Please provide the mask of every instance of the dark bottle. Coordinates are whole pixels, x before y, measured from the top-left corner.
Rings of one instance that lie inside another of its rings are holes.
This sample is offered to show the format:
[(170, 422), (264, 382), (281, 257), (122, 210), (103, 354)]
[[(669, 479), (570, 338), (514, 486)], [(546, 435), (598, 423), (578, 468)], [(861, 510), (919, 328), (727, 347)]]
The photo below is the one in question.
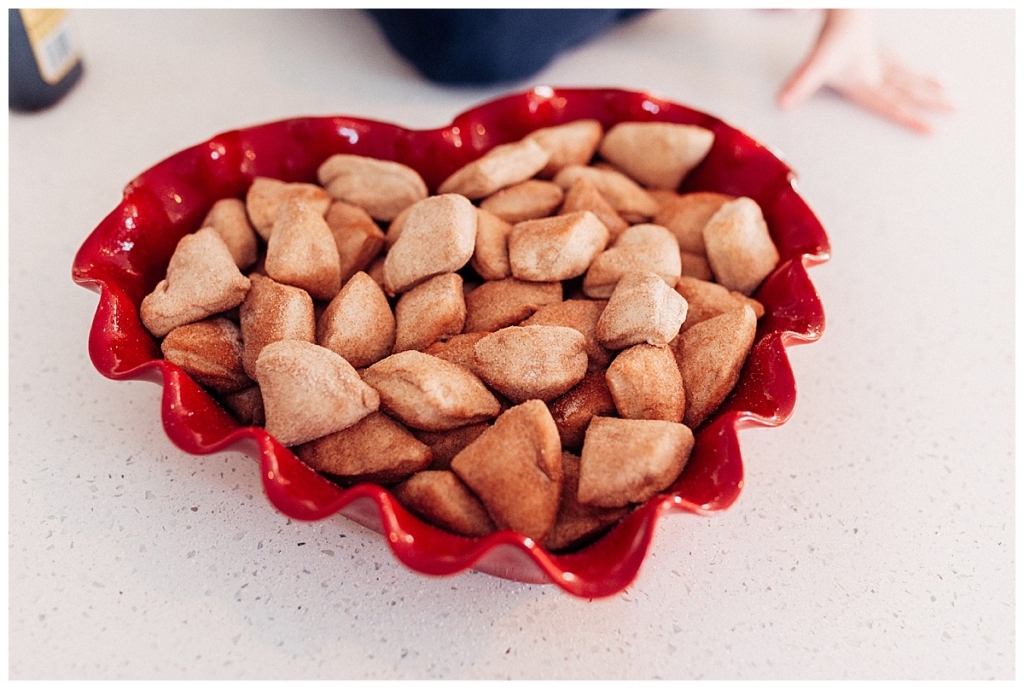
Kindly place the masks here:
[(9, 9), (9, 107), (14, 110), (31, 111), (42, 109), (55, 103), (67, 93), (81, 77), (83, 70), (81, 54), (67, 10), (51, 9)]

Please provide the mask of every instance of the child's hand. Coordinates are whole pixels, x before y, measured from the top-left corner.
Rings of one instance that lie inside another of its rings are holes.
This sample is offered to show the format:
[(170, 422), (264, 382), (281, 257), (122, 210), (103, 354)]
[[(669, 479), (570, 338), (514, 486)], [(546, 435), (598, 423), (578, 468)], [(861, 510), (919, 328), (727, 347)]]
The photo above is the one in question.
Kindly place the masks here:
[(951, 112), (954, 108), (944, 97), (942, 85), (936, 80), (913, 73), (893, 58), (882, 53), (875, 42), (870, 13), (862, 10), (828, 9), (822, 30), (812, 51), (780, 91), (777, 98), (780, 107), (788, 109), (800, 104), (824, 86), (831, 88), (852, 102), (883, 117), (921, 133), (930, 134), (933, 129), (923, 115), (930, 112)]

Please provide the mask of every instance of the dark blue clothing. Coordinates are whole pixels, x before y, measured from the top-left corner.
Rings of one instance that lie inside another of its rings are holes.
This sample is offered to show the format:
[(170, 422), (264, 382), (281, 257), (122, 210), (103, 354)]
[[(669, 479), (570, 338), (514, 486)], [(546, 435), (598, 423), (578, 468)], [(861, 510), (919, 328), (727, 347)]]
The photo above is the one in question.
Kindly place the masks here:
[(452, 85), (486, 85), (525, 79), (540, 71), (557, 55), (646, 10), (590, 9), (581, 10), (561, 9), (374, 9), (369, 11), (392, 46), (430, 80)]

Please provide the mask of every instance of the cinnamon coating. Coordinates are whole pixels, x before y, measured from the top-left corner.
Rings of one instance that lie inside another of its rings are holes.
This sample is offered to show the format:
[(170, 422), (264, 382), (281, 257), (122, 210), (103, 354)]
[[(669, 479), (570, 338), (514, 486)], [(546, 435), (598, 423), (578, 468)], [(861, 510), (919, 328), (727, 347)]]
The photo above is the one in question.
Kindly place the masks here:
[(475, 344), (475, 370), (484, 381), (514, 403), (518, 403), (533, 399), (548, 401), (564, 393), (581, 380), (587, 372), (586, 339), (575, 329), (559, 326), (509, 326), (483, 338)]
[(541, 543), (554, 525), (558, 510), (562, 479), (561, 450), (557, 429), (546, 406), (538, 400), (530, 400), (506, 411), (474, 441), (452, 459), (451, 468), (479, 498), (498, 527), (512, 529)]
[(357, 272), (345, 285), (327, 307), (317, 322), (316, 333), (316, 342), (342, 356), (357, 368), (366, 367), (384, 358), (392, 352), (396, 339), (396, 319), (380, 286), (367, 273)]
[(469, 537), (481, 537), (495, 531), (496, 527), (483, 504), (452, 471), (431, 469), (419, 472), (393, 489), (394, 495), (403, 506), (429, 523), (457, 534)]
[(302, 183), (287, 183), (276, 179), (264, 177), (256, 177), (250, 186), (246, 196), (246, 209), (252, 226), (264, 241), (268, 241), (271, 235), (273, 226), (281, 206), (287, 199), (296, 199), (304, 201), (318, 211), (322, 215), (327, 212), (331, 202), (331, 197), (324, 189), (314, 184)]
[(548, 163), (549, 154), (534, 141), (525, 139), (520, 141), (496, 146), (481, 157), (456, 171), (441, 183), (437, 190), (439, 194), (459, 194), (474, 200), (488, 196), (504, 188), (530, 179)]
[(386, 485), (398, 482), (427, 467), (432, 459), (431, 449), (418, 440), (406, 429), (378, 410), (368, 414), (351, 426), (295, 447), (295, 454), (312, 468), (337, 478), (344, 484), (349, 485), (359, 482), (372, 482)]
[(578, 499), (580, 503), (597, 507), (614, 508), (642, 502), (669, 487), (678, 478), (687, 462), (694, 443), (694, 436), (688, 427), (678, 423), (659, 420), (643, 420), (595, 417), (587, 429), (580, 460)]
[(341, 357), (330, 350), (311, 343), (295, 340), (282, 340), (264, 346), (256, 362), (256, 377), (262, 394), (266, 420), (266, 430), (286, 446), (298, 445), (350, 427), (378, 407), (379, 399), (377, 392), (363, 382), (353, 367)]
[(663, 122), (623, 122), (615, 125), (604, 135), (599, 150), (601, 156), (647, 187), (673, 190), (679, 187), (684, 177), (706, 157), (715, 139), (713, 131), (696, 126)]
[(155, 336), (163, 337), (176, 327), (201, 320), (209, 316), (226, 311), (242, 303), (250, 289), (250, 280), (239, 271), (228, 247), (213, 228), (207, 227), (180, 239), (168, 265), (166, 277), (158, 283), (153, 291), (142, 300), (140, 307), (140, 318), (144, 326)]
[(270, 343), (282, 340), (298, 340), (315, 343), (316, 323), (312, 299), (305, 291), (295, 287), (278, 283), (270, 278), (255, 274), (252, 278), (252, 287), (239, 309), (240, 327), (244, 346), (243, 353), (243, 366), (249, 376), (255, 378), (256, 361), (263, 348)]
[(252, 385), (253, 381), (245, 372), (242, 363), (243, 344), (239, 327), (224, 317), (214, 317), (206, 320), (177, 327), (168, 334), (161, 343), (161, 350), (166, 360), (178, 365), (201, 384), (217, 392), (226, 393), (236, 392)]
[(363, 371), (363, 379), (380, 394), (382, 409), (412, 428), (430, 431), (441, 431), (475, 423), (496, 417), (500, 411), (500, 403), (469, 370), (447, 361), (413, 350), (395, 353)]
[(427, 187), (419, 173), (404, 164), (351, 154), (334, 154), (321, 164), (317, 172), (318, 179), (332, 197), (360, 207), (376, 220), (390, 221), (405, 208), (427, 197), (428, 193)]

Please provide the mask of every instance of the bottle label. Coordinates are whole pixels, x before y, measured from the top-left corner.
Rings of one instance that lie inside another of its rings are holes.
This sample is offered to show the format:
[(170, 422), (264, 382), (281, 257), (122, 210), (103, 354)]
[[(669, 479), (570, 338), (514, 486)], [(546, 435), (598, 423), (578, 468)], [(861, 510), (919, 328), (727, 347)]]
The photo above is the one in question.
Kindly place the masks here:
[(19, 9), (41, 76), (50, 85), (56, 85), (80, 61), (80, 49), (74, 33), (69, 13), (62, 9)]

